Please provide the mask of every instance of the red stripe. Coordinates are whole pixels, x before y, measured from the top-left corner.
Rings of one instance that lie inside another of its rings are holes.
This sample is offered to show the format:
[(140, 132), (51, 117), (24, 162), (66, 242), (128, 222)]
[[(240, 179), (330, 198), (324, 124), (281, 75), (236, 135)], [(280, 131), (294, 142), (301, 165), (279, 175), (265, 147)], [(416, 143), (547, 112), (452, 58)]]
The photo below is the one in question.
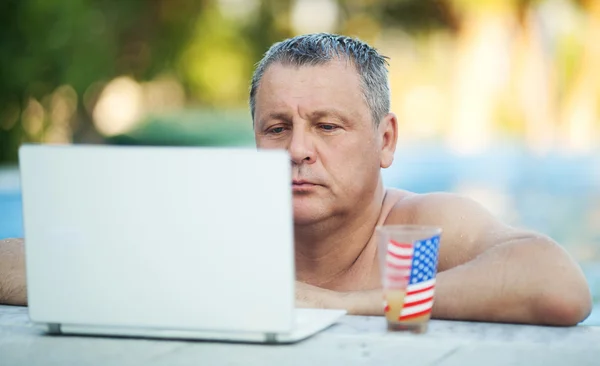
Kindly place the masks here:
[(404, 308), (406, 308), (423, 304), (428, 302), (432, 300), (433, 300), (433, 295), (432, 297), (421, 300), (416, 301), (407, 303), (404, 304)]
[(411, 249), (412, 247), (412, 245), (410, 244), (406, 244), (397, 242), (393, 240), (390, 240), (390, 243), (395, 246), (400, 248), (407, 249)]
[(410, 260), (412, 257), (412, 255), (406, 255), (408, 256), (401, 255), (391, 252), (388, 251), (388, 254), (395, 258), (399, 259)]
[(394, 287), (395, 283), (391, 283), (386, 289), (387, 290), (398, 290), (405, 291), (406, 289), (405, 283), (403, 286)]
[(407, 294), (408, 295), (415, 294), (423, 292), (428, 291), (434, 288), (434, 285), (433, 285), (426, 288), (421, 289), (412, 291), (408, 291)]
[(401, 316), (400, 315), (399, 320), (403, 321), (408, 320), (422, 316), (427, 314), (431, 312), (431, 309), (427, 309), (427, 310), (417, 313), (405, 316)]
[(402, 270), (409, 270), (411, 269), (411, 265), (399, 265), (388, 261), (387, 264), (387, 266), (395, 269)]
[(392, 275), (388, 275), (387, 277), (389, 280), (396, 281), (407, 281), (410, 279), (410, 275), (395, 275), (397, 276)]

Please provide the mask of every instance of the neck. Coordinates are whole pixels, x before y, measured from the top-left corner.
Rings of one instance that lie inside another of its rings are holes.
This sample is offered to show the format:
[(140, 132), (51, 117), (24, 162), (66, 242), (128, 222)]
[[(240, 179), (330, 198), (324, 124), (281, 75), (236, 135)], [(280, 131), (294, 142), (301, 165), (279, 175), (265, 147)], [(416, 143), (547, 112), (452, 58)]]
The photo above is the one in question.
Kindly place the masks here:
[(384, 189), (381, 179), (373, 195), (365, 200), (365, 204), (355, 206), (352, 211), (344, 215), (337, 215), (321, 222), (305, 225), (295, 225), (295, 259), (297, 280), (311, 284), (323, 287), (341, 277), (352, 269), (369, 242), (372, 236), (381, 211), (384, 195)]

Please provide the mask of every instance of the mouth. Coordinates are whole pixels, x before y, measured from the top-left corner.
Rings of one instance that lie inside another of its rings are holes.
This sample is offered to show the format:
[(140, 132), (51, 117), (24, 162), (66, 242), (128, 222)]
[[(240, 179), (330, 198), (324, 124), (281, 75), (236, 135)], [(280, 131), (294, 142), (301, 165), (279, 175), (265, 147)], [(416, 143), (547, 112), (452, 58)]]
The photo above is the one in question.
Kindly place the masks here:
[(294, 179), (292, 182), (293, 185), (316, 185), (318, 184), (305, 180), (300, 180)]
[(309, 181), (301, 180), (293, 180), (292, 183), (292, 187), (294, 192), (307, 192), (313, 190), (321, 185)]

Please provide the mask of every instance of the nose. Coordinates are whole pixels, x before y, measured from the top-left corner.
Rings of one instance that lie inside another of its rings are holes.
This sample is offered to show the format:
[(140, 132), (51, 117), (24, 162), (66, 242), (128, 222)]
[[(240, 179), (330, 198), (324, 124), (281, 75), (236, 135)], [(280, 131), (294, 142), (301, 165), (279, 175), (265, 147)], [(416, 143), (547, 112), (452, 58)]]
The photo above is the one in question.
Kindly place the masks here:
[(297, 165), (305, 163), (310, 164), (316, 162), (316, 154), (312, 140), (312, 139), (309, 133), (300, 128), (297, 128), (292, 130), (292, 138), (288, 149), (292, 162)]

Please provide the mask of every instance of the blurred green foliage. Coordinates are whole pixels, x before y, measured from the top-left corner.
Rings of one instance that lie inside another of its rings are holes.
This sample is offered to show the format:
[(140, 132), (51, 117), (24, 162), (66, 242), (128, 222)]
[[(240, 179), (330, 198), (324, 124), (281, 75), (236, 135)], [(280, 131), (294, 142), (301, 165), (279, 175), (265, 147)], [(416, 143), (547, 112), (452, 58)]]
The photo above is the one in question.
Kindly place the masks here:
[[(271, 43), (290, 33), (283, 29), (278, 29), (275, 25), (273, 10), (281, 6), (269, 6), (276, 1), (264, 1), (254, 18), (243, 22), (226, 21), (216, 13), (215, 1), (201, 0), (123, 0), (119, 1), (93, 0), (49, 1), (41, 0), (8, 0), (0, 3), (0, 162), (15, 161), (18, 146), (25, 141), (35, 141), (37, 136), (28, 136), (21, 125), (21, 115), (31, 97), (41, 101), (45, 108), (49, 102), (48, 96), (61, 85), (72, 85), (78, 96), (77, 114), (74, 120), (74, 140), (99, 138), (92, 125), (89, 105), (94, 103), (94, 85), (99, 86), (120, 75), (128, 75), (138, 80), (148, 80), (165, 71), (175, 73), (199, 104), (211, 104), (216, 101), (202, 97), (215, 88), (230, 88), (229, 95), (237, 105), (246, 93), (246, 87), (238, 81), (243, 78), (248, 79), (254, 63)], [(211, 72), (211, 67), (217, 62), (231, 62), (234, 78)], [(50, 122), (47, 115), (44, 121), (46, 127)]]
[(251, 120), (247, 111), (243, 110), (227, 111), (186, 109), (172, 113), (160, 115), (153, 115), (146, 118), (138, 125), (126, 133), (106, 138), (107, 143), (122, 145), (182, 146), (254, 146), (254, 134)]

